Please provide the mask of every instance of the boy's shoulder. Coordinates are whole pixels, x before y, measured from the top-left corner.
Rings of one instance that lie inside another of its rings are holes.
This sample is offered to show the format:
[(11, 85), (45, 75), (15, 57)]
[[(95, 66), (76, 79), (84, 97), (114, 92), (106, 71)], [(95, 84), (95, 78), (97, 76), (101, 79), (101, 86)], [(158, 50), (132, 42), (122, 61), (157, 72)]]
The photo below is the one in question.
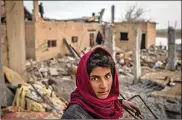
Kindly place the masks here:
[(64, 113), (61, 119), (92, 119), (92, 118), (80, 105), (76, 104), (71, 104)]

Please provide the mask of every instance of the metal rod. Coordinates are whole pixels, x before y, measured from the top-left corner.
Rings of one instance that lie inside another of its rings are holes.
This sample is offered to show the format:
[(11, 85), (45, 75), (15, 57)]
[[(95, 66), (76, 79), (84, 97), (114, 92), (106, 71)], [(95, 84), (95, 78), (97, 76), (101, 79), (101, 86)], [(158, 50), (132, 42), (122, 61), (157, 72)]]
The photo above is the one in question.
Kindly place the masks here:
[(134, 117), (136, 116), (132, 114), (128, 109), (124, 108), (128, 113), (136, 119), (138, 118), (136, 117)]
[(39, 96), (40, 96), (44, 103), (45, 102), (46, 103), (51, 107), (55, 109), (57, 109), (51, 104), (47, 102), (49, 101), (46, 101), (46, 100), (38, 91), (32, 83), (29, 84), (33, 87), (33, 88), (37, 94)]
[[(134, 117), (136, 116), (131, 113), (134, 111), (129, 111), (128, 109), (124, 108), (128, 113), (136, 119), (138, 118)], [(125, 100), (126, 100), (124, 96), (120, 93), (119, 93), (121, 97)], [(143, 118), (141, 116), (137, 116), (140, 117), (141, 120)]]
[(84, 51), (80, 51), (84, 54), (85, 54)]
[(150, 108), (142, 98), (140, 95), (135, 95), (127, 100), (129, 100), (129, 101), (135, 98), (135, 97), (139, 97), (145, 105), (155, 118), (155, 119), (159, 119), (158, 118), (153, 112)]

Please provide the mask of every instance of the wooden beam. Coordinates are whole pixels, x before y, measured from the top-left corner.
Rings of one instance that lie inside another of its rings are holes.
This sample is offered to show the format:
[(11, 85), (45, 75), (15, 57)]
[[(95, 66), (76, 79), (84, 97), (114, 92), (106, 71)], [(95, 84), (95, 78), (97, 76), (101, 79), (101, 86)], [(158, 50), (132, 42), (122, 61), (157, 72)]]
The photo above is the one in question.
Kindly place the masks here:
[(64, 44), (66, 45), (72, 56), (77, 57), (75, 58), (80, 58), (80, 56), (74, 48), (68, 43), (66, 39), (63, 39)]

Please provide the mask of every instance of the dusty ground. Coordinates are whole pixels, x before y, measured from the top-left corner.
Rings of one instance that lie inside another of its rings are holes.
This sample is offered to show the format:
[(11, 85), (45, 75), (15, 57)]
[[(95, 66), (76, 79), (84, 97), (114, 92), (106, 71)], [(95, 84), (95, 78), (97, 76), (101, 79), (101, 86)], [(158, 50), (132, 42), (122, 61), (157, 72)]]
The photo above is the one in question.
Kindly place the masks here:
[[(178, 91), (177, 93), (179, 94), (181, 83), (174, 87), (167, 87), (171, 89), (170, 90), (164, 94), (161, 90), (167, 89), (166, 86), (164, 89), (164, 85), (158, 83), (152, 80), (142, 80), (137, 84), (132, 85), (133, 80), (133, 76), (131, 75), (126, 75), (128, 76), (122, 75), (120, 73), (120, 91), (124, 97), (128, 99), (131, 97), (135, 95), (139, 95), (143, 98), (146, 103), (151, 109), (157, 117), (159, 119), (180, 119), (181, 117), (181, 100), (180, 96), (178, 97), (169, 97), (167, 93), (171, 94), (172, 95), (173, 94), (172, 89), (174, 89), (174, 93), (176, 91)], [(151, 113), (146, 107), (142, 101), (138, 98), (134, 98), (132, 101), (137, 104), (142, 112), (142, 116), (143, 115), (145, 119), (154, 119), (154, 117)], [(160, 95), (153, 95), (152, 93), (154, 92), (158, 92), (158, 94), (160, 93)]]

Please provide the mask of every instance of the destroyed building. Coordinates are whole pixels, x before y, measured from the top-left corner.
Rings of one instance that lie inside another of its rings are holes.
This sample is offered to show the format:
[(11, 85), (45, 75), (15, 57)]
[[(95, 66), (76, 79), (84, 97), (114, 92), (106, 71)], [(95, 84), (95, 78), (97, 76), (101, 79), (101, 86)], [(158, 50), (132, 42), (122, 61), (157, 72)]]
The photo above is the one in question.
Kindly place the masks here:
[(116, 41), (116, 46), (125, 50), (132, 50), (135, 38), (134, 37), (134, 28), (138, 27), (139, 28), (140, 28), (142, 33), (141, 38), (141, 49), (148, 49), (150, 46), (155, 44), (156, 34), (156, 24), (155, 22), (141, 21), (125, 21), (121, 22), (116, 22), (114, 23), (115, 27), (116, 36), (115, 43)]
[[(29, 59), (33, 59), (39, 61), (44, 60), (55, 57), (55, 56), (68, 54), (68, 50), (64, 44), (63, 39), (64, 39), (79, 53), (86, 48), (96, 45), (96, 39), (98, 31), (101, 31), (102, 34), (104, 30), (104, 25), (102, 25), (102, 17), (104, 13), (104, 9), (103, 8), (98, 16), (93, 13), (91, 17), (85, 17), (73, 19), (57, 20), (52, 19), (48, 18), (41, 18), (39, 15), (38, 9), (35, 9), (32, 14), (28, 11), (26, 7), (24, 7), (25, 26), (25, 30), (26, 58)], [(134, 34), (134, 27), (139, 27), (142, 31), (142, 36), (141, 48), (146, 49), (155, 44), (156, 34), (156, 22), (130, 22), (124, 21), (122, 22), (114, 22), (115, 36), (116, 36), (115, 40), (116, 46), (124, 50), (132, 50), (135, 38), (133, 38)], [(4, 23), (2, 28), (3, 33), (2, 38), (6, 43), (6, 28)], [(4, 54), (5, 57), (3, 58), (5, 62), (8, 61), (7, 54)], [(4, 51), (8, 51), (5, 48)]]
[(56, 56), (59, 54), (64, 55), (69, 52), (68, 51), (63, 41), (63, 39), (64, 39), (79, 52), (90, 45), (91, 35), (93, 34), (94, 39), (93, 40), (95, 41), (97, 33), (100, 29), (101, 28), (99, 23), (86, 23), (68, 22), (64, 22), (44, 21), (37, 21), (35, 22), (29, 21), (25, 23), (25, 32), (26, 50), (26, 54), (27, 58), (32, 58), (38, 61), (48, 59)]
[[(90, 46), (92, 42), (91, 39), (96, 44), (95, 42), (98, 31), (103, 31), (103, 29), (102, 25), (98, 22), (77, 22), (81, 20), (79, 19), (69, 19), (71, 20), (51, 21), (38, 21), (34, 22), (30, 21), (26, 22), (25, 27), (26, 33), (25, 31), (26, 43), (26, 52), (27, 58), (32, 58), (38, 60), (44, 60), (53, 57), (57, 56), (57, 54), (65, 55), (68, 51), (64, 44), (63, 39), (66, 39), (69, 44), (73, 46), (76, 50), (78, 52), (80, 52), (85, 48)], [(154, 22), (123, 22), (121, 23), (114, 23), (114, 28), (116, 32), (116, 36), (115, 43), (116, 41), (116, 46), (125, 50), (131, 50), (133, 47), (134, 42), (135, 38), (133, 38), (134, 34), (133, 26), (134, 27), (138, 26), (142, 29), (141, 49), (146, 49), (155, 44), (156, 34), (156, 23)], [(93, 37), (93, 39), (90, 38)]]
[[(24, 7), (25, 26), (25, 30), (26, 58), (29, 59), (33, 59), (38, 61), (47, 59), (52, 58), (58, 55), (63, 55), (68, 54), (68, 48), (67, 50), (65, 43), (64, 45), (63, 39), (64, 39), (74, 48), (79, 52), (89, 46), (94, 46), (96, 43), (96, 38), (98, 31), (101, 31), (102, 27), (101, 23), (103, 12), (104, 14), (104, 10), (103, 8), (99, 15), (95, 15), (95, 13), (93, 13), (91, 17), (86, 17), (73, 19), (61, 20), (57, 20), (46, 18), (40, 18), (39, 15), (38, 10), (35, 10), (33, 14), (32, 14)], [(9, 63), (5, 63), (8, 61), (7, 44), (6, 24), (4, 22), (1, 27), (2, 31), (3, 31), (2, 38), (3, 44), (4, 42), (6, 43), (2, 45), (6, 47), (7, 48), (3, 48), (3, 60), (6, 66)]]
[[(32, 15), (24, 8), (27, 11), (24, 14), (25, 26), (23, 19), (23, 1), (13, 1), (16, 5), (12, 11), (13, 12), (7, 15), (12, 19), (7, 19), (8, 27), (5, 23), (1, 26), (2, 30), (3, 70), (5, 78), (5, 83), (7, 99), (8, 105), (2, 110), (4, 114), (2, 118), (7, 119), (16, 118), (20, 119), (22, 118), (35, 119), (41, 116), (39, 119), (59, 119), (65, 106), (70, 98), (70, 94), (75, 88), (75, 73), (76, 73), (79, 60), (71, 56), (63, 56), (70, 52), (64, 43), (64, 39), (81, 55), (80, 53), (82, 49), (85, 54), (90, 48), (91, 44), (91, 40), (95, 41), (98, 31), (103, 32), (103, 27), (99, 18), (94, 15), (92, 17), (64, 20), (56, 20), (45, 18), (40, 18), (38, 14), (38, 1), (34, 1), (34, 14)], [(137, 84), (130, 85), (135, 80), (134, 77), (133, 68), (134, 62), (132, 58), (135, 53), (131, 51), (125, 52), (123, 46), (132, 46), (132, 40), (135, 40), (133, 27), (139, 26), (146, 37), (146, 48), (154, 43), (155, 33), (155, 23), (145, 22), (139, 24), (123, 22), (122, 24), (116, 22), (114, 26), (116, 33), (117, 59), (116, 66), (118, 70), (120, 83), (120, 93), (127, 99), (131, 98), (134, 96), (139, 95), (151, 109), (157, 117), (159, 119), (181, 118), (181, 112), (180, 108), (181, 98), (181, 58), (177, 61), (179, 69), (172, 71), (166, 70), (168, 54), (167, 50), (160, 47), (152, 46), (148, 49), (141, 50), (141, 70), (142, 72), (141, 81)], [(141, 99), (136, 98), (132, 100), (138, 104), (145, 119), (152, 119), (156, 118), (151, 113)], [(124, 41), (122, 44), (118, 43), (120, 40), (120, 32), (128, 32), (128, 41)], [(28, 60), (25, 62), (18, 58), (25, 58), (24, 53), (26, 49), (26, 58), (33, 58), (36, 60)], [(24, 74), (21, 74), (20, 67), (24, 63), (26, 63), (25, 68)], [(12, 2), (7, 2), (8, 6), (7, 9), (11, 9), (13, 5)], [(17, 11), (22, 14), (13, 15)], [(24, 39), (26, 44), (25, 48), (21, 47), (24, 45)], [(55, 57), (60, 53), (62, 57)], [(11, 24), (15, 21), (17, 25)], [(131, 119), (132, 117), (126, 117), (127, 119)], [(181, 55), (181, 51), (179, 51), (179, 55)], [(5, 91), (1, 87), (1, 91)], [(21, 38), (18, 36), (25, 36)], [(132, 49), (129, 47), (125, 49)], [(56, 114), (52, 115), (54, 111)], [(124, 113), (128, 113), (125, 110)]]
[(99, 15), (95, 15), (95, 13), (93, 13), (91, 17), (86, 17), (74, 19), (61, 20), (57, 20), (46, 18), (40, 18), (38, 14), (38, 10), (34, 10), (34, 20), (25, 22), (25, 33), (26, 53), (26, 58), (29, 59), (33, 59), (39, 61), (44, 60), (55, 57), (58, 55), (63, 55), (68, 54), (68, 50), (65, 45), (63, 40), (66, 40), (68, 44), (69, 44), (78, 52), (79, 52), (89, 46), (94, 46), (97, 33), (97, 32), (101, 30), (101, 21), (104, 10), (103, 8)]

